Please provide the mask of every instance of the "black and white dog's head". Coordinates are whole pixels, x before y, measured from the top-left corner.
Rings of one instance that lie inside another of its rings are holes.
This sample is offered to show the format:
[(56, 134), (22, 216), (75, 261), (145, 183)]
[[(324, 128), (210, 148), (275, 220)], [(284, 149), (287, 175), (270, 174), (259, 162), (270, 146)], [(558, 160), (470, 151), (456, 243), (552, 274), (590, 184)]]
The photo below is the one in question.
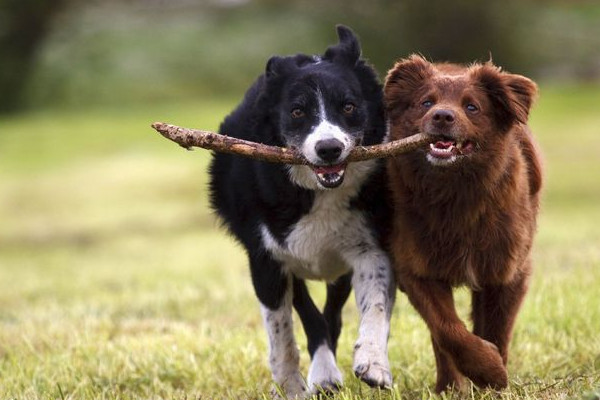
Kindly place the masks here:
[(361, 50), (357, 38), (349, 28), (339, 25), (337, 29), (339, 43), (328, 48), (322, 56), (297, 55), (288, 57), (272, 57), (267, 64), (265, 76), (266, 81), (264, 97), (269, 99), (271, 116), (278, 124), (278, 140), (285, 146), (299, 149), (311, 165), (290, 168), (290, 172), (295, 182), (310, 189), (335, 188), (343, 183), (347, 167), (346, 157), (357, 144), (369, 145), (382, 142), (385, 134), (385, 126), (382, 102), (382, 88), (373, 69), (361, 57)]

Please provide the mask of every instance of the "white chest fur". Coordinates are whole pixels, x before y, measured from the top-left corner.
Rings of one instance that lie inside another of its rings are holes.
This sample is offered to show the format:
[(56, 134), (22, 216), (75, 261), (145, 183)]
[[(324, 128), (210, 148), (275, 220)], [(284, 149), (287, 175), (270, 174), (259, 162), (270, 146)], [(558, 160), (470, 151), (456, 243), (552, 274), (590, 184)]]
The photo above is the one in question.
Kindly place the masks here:
[(351, 178), (348, 182), (344, 182), (341, 187), (333, 190), (316, 191), (313, 205), (309, 213), (303, 216), (296, 224), (292, 226), (283, 243), (279, 243), (273, 236), (265, 224), (260, 227), (264, 247), (277, 259), (282, 262), (287, 270), (297, 276), (306, 279), (319, 279), (331, 281), (348, 271), (350, 267), (347, 261), (348, 254), (353, 253), (357, 247), (376, 247), (375, 241), (364, 217), (358, 210), (350, 208), (350, 201), (358, 192), (362, 183)]

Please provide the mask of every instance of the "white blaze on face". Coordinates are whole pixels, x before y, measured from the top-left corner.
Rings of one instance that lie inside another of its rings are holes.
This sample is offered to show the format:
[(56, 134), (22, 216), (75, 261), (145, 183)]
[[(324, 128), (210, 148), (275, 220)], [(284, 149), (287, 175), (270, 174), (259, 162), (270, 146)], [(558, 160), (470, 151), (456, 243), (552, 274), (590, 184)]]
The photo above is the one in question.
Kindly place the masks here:
[(319, 121), (311, 133), (306, 138), (301, 148), (302, 153), (309, 162), (315, 165), (323, 164), (323, 160), (321, 160), (316, 151), (316, 144), (323, 140), (332, 139), (336, 139), (343, 144), (343, 150), (338, 160), (344, 160), (353, 148), (353, 140), (351, 136), (337, 125), (329, 121), (327, 118), (322, 92), (317, 91), (317, 96), (319, 107)]
[[(325, 108), (325, 104), (322, 93), (318, 90), (316, 91), (319, 108), (318, 115), (318, 123), (306, 137), (300, 149), (302, 153), (311, 165), (309, 166), (292, 167), (290, 170), (292, 179), (302, 186), (317, 189), (331, 189), (339, 187), (343, 182), (347, 164), (345, 160), (354, 147), (354, 141), (353, 137), (338, 125), (328, 120)], [(325, 160), (320, 157), (317, 151), (317, 146), (321, 143), (327, 140), (333, 140), (340, 143), (341, 151), (336, 160)]]

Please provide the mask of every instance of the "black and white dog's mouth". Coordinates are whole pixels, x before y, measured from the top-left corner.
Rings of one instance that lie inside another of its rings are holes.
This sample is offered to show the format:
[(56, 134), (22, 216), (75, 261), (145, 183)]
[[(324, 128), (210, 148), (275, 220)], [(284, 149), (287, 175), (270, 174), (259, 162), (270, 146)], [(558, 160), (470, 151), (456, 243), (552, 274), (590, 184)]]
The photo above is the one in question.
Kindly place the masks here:
[(318, 165), (320, 166), (314, 165), (310, 166), (314, 173), (318, 181), (323, 187), (331, 189), (339, 186), (343, 183), (345, 170), (347, 166), (346, 162), (341, 164), (328, 166)]

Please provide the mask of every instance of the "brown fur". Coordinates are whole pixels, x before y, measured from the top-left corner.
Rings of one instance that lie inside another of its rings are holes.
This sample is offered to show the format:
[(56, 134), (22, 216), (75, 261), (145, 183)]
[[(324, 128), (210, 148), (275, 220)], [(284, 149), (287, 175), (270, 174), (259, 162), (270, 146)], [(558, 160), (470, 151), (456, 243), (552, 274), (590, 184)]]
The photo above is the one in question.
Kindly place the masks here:
[[(507, 387), (506, 363), (513, 324), (526, 291), (531, 270), (530, 251), (535, 230), (542, 176), (540, 160), (534, 139), (526, 124), (530, 108), (537, 92), (536, 84), (523, 76), (506, 73), (490, 63), (472, 65), (467, 67), (450, 64), (432, 64), (417, 55), (398, 62), (388, 73), (385, 86), (385, 101), (391, 124), (391, 139), (398, 139), (420, 132), (430, 133), (433, 138), (469, 140), (474, 151), (447, 165), (433, 165), (427, 158), (428, 148), (390, 159), (388, 166), (395, 210), (392, 249), (399, 285), (430, 328), (437, 367), (437, 392), (449, 387), (461, 387), (464, 375), (480, 386)], [(472, 289), (473, 333), (469, 332), (455, 311), (451, 287), (465, 284)], [(452, 121), (440, 122), (439, 113), (452, 113)], [(478, 111), (467, 110), (467, 104), (477, 105)]]

